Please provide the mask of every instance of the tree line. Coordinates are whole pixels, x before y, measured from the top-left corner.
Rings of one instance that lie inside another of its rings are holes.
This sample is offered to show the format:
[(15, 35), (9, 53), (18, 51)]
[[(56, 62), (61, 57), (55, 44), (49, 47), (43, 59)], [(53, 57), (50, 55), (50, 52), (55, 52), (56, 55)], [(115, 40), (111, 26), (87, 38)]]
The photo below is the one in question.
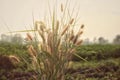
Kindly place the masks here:
[[(24, 38), (23, 37), (21, 34), (17, 34), (11, 35), (1, 34), (1, 37), (0, 42), (9, 42), (15, 44), (23, 44), (27, 43), (26, 39)], [(109, 40), (108, 40), (103, 37), (99, 37), (98, 39), (94, 38), (92, 42), (90, 42), (89, 38), (83, 40), (83, 44), (120, 44), (120, 34), (119, 34), (117, 35), (116, 35), (114, 39), (113, 39), (111, 43), (109, 43)]]

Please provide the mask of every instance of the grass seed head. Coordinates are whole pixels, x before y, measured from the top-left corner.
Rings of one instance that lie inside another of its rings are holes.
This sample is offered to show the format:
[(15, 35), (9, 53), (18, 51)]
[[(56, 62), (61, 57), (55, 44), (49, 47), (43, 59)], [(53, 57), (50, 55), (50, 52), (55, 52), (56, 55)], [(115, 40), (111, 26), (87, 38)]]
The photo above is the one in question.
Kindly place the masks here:
[(61, 36), (63, 36), (70, 26), (69, 25), (65, 25), (65, 26), (61, 34)]
[(41, 21), (36, 21), (35, 24), (35, 30), (39, 30), (44, 31), (44, 30), (46, 27), (45, 23)]
[(63, 12), (63, 4), (61, 4), (61, 12)]
[(77, 40), (76, 45), (79, 45), (84, 41), (82, 40), (79, 41), (78, 42)]
[(10, 55), (9, 57), (10, 59), (13, 63), (17, 63), (20, 62), (19, 58), (18, 57), (14, 55)]
[(81, 27), (82, 30), (84, 28), (84, 24), (82, 24)]
[(75, 44), (76, 43), (78, 39), (78, 35), (76, 35), (73, 40), (73, 44)]
[(74, 18), (72, 18), (69, 23), (70, 25), (74, 22)]
[(29, 55), (30, 54), (33, 58), (33, 56), (37, 56), (37, 52), (36, 51), (32, 45), (31, 44), (28, 48)]
[(32, 36), (28, 33), (27, 34), (27, 39), (31, 41), (33, 40)]
[(77, 35), (79, 36), (83, 34), (83, 31), (79, 31)]
[(56, 34), (58, 32), (59, 26), (59, 21), (57, 21), (56, 24)]
[(71, 35), (69, 41), (72, 41), (73, 40), (75, 36), (73, 35)]

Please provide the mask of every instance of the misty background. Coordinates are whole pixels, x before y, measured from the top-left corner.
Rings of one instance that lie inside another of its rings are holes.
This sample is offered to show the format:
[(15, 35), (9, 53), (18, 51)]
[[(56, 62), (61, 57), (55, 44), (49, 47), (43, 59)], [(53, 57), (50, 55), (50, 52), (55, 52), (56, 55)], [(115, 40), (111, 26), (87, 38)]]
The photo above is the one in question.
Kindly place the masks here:
[[(116, 36), (116, 35), (120, 34), (120, 0), (69, 0), (67, 1), (71, 3), (70, 4), (69, 8), (71, 11), (74, 6), (75, 8), (75, 12), (74, 10), (75, 15), (79, 10), (79, 17), (80, 17), (79, 21), (80, 23), (85, 25), (84, 34), (82, 35), (82, 39), (93, 41), (96, 39), (98, 40), (100, 37), (104, 37), (106, 39), (104, 40), (109, 40), (111, 43)], [(0, 0), (0, 34), (6, 34), (7, 36), (7, 32), (12, 31), (16, 31), (30, 29), (33, 25), (33, 17), (34, 15), (34, 20), (42, 20), (49, 15), (49, 9), (48, 2), (49, 2), (51, 10), (52, 10), (54, 6), (57, 6), (58, 11), (60, 9), (60, 5), (62, 2), (64, 6), (66, 1), (67, 0)], [(17, 34), (22, 34), (20, 33), (19, 33)], [(21, 35), (26, 35), (24, 34), (23, 34)], [(59, 12), (58, 15), (59, 17)]]

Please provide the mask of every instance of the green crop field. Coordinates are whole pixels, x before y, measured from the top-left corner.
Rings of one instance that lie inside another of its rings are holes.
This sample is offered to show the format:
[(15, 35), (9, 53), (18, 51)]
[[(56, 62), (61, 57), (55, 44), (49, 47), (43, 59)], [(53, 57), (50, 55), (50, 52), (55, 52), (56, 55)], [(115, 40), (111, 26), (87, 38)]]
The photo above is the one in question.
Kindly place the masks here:
[[(74, 55), (70, 61), (72, 65), (71, 64), (70, 68), (65, 71), (71, 75), (65, 75), (68, 76), (68, 80), (119, 80), (120, 78), (119, 73), (120, 75), (120, 45), (83, 45), (79, 47), (78, 46), (76, 54), (77, 53), (80, 56), (86, 60), (87, 61), (85, 61), (78, 57)], [(9, 79), (26, 78), (24, 77), (31, 78), (28, 76), (37, 74), (34, 71), (29, 68), (29, 69), (26, 67), (27, 63), (26, 64), (24, 60), (23, 62), (20, 62), (19, 65), (15, 66), (15, 67), (8, 70), (9, 69), (4, 68), (4, 65), (10, 66), (6, 63), (4, 63), (0, 62), (0, 66), (3, 66), (3, 67), (0, 67), (0, 79), (3, 80), (7, 80), (9, 77)], [(13, 54), (20, 57), (25, 58), (29, 61), (29, 57), (28, 52), (26, 46), (26, 45), (13, 44), (9, 43), (0, 43), (0, 59), (4, 60), (5, 58), (2, 59), (3, 54), (4, 56), (13, 55)]]

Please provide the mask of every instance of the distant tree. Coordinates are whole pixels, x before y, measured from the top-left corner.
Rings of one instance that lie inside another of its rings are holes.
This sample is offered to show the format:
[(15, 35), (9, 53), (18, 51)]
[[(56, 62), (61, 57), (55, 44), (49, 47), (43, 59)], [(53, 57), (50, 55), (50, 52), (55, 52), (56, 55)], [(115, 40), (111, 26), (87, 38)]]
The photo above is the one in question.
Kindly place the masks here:
[(97, 38), (95, 36), (93, 39), (93, 44), (96, 44), (97, 42)]
[(17, 44), (22, 44), (23, 43), (23, 39), (21, 35), (20, 34), (16, 34), (12, 37), (11, 42)]
[(5, 34), (1, 34), (1, 41), (4, 42), (11, 42), (11, 36)]
[(90, 44), (90, 42), (89, 38), (85, 38), (87, 39), (83, 40), (83, 44), (86, 45)]
[(5, 34), (1, 34), (1, 41), (5, 41), (7, 36)]
[(114, 44), (120, 44), (120, 35), (116, 35), (116, 36), (113, 41)]
[(99, 37), (98, 40), (99, 44), (107, 44), (108, 42), (109, 41), (103, 38), (105, 37)]

